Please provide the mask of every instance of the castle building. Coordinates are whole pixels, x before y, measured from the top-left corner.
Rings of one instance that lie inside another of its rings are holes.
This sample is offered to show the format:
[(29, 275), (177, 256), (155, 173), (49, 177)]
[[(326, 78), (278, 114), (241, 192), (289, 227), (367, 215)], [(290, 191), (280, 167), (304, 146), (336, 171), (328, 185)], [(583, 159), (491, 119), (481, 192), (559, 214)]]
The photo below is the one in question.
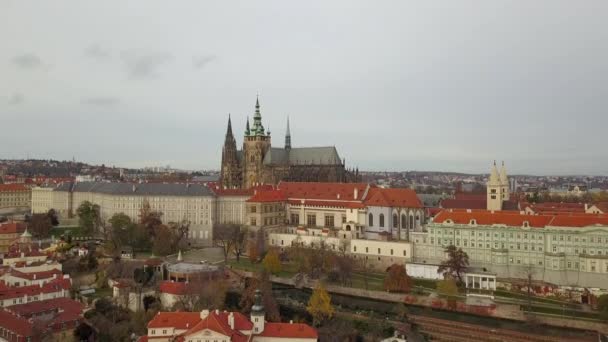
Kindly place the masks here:
[(263, 127), (259, 101), (256, 99), (255, 112), (252, 126), (247, 118), (242, 150), (238, 150), (232, 129), (231, 118), (228, 119), (228, 125), (222, 152), (221, 173), (221, 183), (224, 188), (248, 188), (260, 184), (277, 184), (282, 181), (331, 182), (352, 182), (358, 179), (358, 171), (346, 170), (345, 161), (340, 158), (335, 146), (317, 147), (292, 147), (290, 129), (288, 119), (284, 147), (271, 147), (271, 133)]

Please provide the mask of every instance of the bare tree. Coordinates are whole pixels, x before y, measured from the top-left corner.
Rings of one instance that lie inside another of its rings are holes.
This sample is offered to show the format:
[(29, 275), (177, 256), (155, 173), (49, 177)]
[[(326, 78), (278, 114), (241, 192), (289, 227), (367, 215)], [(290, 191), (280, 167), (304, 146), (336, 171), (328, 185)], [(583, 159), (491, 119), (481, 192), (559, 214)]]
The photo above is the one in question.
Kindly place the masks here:
[[(245, 240), (245, 234), (241, 230), (241, 225), (233, 224), (216, 224), (213, 228), (213, 242), (215, 246), (222, 248), (225, 263), (228, 263), (228, 257), (232, 252), (237, 256), (237, 260), (239, 259), (241, 254), (245, 247), (242, 241)], [(234, 251), (238, 250), (238, 252)]]

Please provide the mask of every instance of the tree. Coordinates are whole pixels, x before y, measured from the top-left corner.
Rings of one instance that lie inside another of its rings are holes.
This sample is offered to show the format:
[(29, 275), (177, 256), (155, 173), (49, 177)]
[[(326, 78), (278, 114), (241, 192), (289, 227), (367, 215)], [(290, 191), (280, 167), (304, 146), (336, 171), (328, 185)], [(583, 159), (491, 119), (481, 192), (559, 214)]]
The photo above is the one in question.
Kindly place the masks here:
[(101, 225), (100, 209), (99, 205), (92, 203), (88, 201), (83, 201), (77, 209), (77, 214), (79, 218), (79, 223), (83, 230), (85, 234), (92, 234), (98, 231), (98, 230)]
[(52, 226), (52, 221), (47, 214), (33, 214), (28, 225), (28, 230), (29, 228), (30, 233), (37, 237), (42, 238), (48, 237)]
[(156, 228), (162, 224), (162, 213), (152, 210), (148, 201), (144, 200), (139, 216), (140, 220), (140, 225), (144, 227), (150, 237), (155, 237), (156, 232)]
[(123, 245), (131, 245), (133, 240), (134, 230), (135, 225), (131, 221), (130, 217), (123, 213), (116, 213), (107, 221), (110, 223), (111, 227), (108, 238), (107, 238), (105, 247), (108, 252), (115, 257), (120, 255), (120, 252)]
[(269, 279), (269, 275), (263, 271), (255, 277), (247, 279), (247, 285), (242, 295), (239, 305), (242, 308), (244, 313), (249, 313), (255, 300), (255, 293), (258, 288), (262, 294), (262, 302), (265, 309), (266, 319), (271, 322), (280, 322), (281, 318), (278, 305), (272, 293), (272, 285)]
[(181, 246), (182, 242), (183, 242), (185, 237), (187, 237), (189, 232), (190, 222), (185, 219), (180, 222), (173, 222), (169, 223), (169, 227), (172, 233), (173, 237), (171, 241), (172, 246), (171, 247), (172, 250), (178, 250)]
[(439, 281), (436, 286), (438, 294), (442, 296), (447, 298), (449, 308), (454, 309), (456, 308), (456, 301), (458, 294), (458, 288), (456, 283), (452, 277), (448, 276), (443, 280)]
[(268, 251), (262, 262), (263, 265), (265, 270), (270, 273), (274, 275), (278, 274), (281, 270), (281, 264), (277, 250), (273, 248)]
[(313, 325), (318, 326), (327, 319), (331, 319), (334, 313), (334, 309), (331, 303), (331, 298), (325, 289), (322, 283), (318, 282), (314, 290), (312, 295), (309, 300), (306, 310), (313, 318)]
[(411, 278), (407, 274), (407, 272), (404, 265), (394, 264), (387, 269), (387, 273), (384, 280), (384, 289), (389, 292), (409, 292), (411, 288), (412, 282)]
[(236, 224), (216, 224), (213, 228), (213, 242), (215, 246), (222, 248), (225, 263), (228, 263), (228, 257), (230, 253), (232, 253), (242, 237), (241, 230), (241, 226)]
[(173, 240), (175, 238), (171, 231), (166, 225), (161, 225), (157, 227), (156, 226), (153, 242), (152, 250), (155, 255), (160, 256), (165, 256), (177, 252), (172, 248), (174, 247)]
[(54, 227), (59, 225), (58, 215), (54, 209), (49, 209), (49, 212), (48, 210), (47, 215), (51, 221), (51, 225)]
[(449, 275), (457, 277), (459, 283), (462, 283), (462, 273), (465, 271), (469, 264), (469, 258), (467, 253), (460, 248), (456, 248), (453, 244), (444, 249), (444, 252), (448, 254), (448, 259), (442, 262), (438, 268), (437, 272), (445, 275)]
[(605, 320), (608, 320), (608, 294), (604, 294), (598, 297), (597, 308), (600, 314), (600, 317)]
[(252, 241), (249, 241), (248, 244), (247, 251), (249, 260), (253, 263), (258, 261), (259, 257), (259, 255), (258, 248), (256, 243)]

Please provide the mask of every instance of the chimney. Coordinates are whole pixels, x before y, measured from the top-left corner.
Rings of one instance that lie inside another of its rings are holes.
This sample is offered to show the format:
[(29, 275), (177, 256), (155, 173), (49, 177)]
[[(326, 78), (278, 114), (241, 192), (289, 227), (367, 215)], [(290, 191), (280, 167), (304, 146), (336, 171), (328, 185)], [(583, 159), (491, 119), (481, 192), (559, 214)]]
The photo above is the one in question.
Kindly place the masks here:
[(358, 199), (358, 188), (355, 188), (354, 191), (354, 198), (355, 200)]
[(340, 199), (340, 194), (338, 193), (337, 195), (337, 199)]
[(205, 309), (206, 310), (202, 310), (200, 315), (201, 319), (203, 319), (207, 318), (209, 314), (209, 310)]
[(230, 327), (230, 328), (234, 330), (235, 328), (234, 316), (233, 312), (230, 312), (228, 316), (228, 323)]

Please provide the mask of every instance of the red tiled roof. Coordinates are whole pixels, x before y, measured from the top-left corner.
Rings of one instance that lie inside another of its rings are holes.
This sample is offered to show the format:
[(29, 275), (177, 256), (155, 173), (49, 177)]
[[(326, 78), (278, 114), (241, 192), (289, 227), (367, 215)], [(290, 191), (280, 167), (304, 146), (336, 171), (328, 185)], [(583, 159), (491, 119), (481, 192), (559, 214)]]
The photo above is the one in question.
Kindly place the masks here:
[(269, 337), (294, 338), (307, 338), (314, 339), (318, 338), (318, 334), (316, 330), (310, 326), (306, 324), (298, 323), (269, 323), (265, 323), (263, 332), (257, 336)]
[(58, 279), (56, 280), (52, 280), (45, 284), (41, 286), (37, 285), (33, 285), (18, 287), (9, 287), (8, 289), (0, 290), (0, 300), (24, 297), (25, 295), (30, 296), (34, 296), (38, 295), (42, 293), (46, 294), (48, 293), (59, 292), (63, 289), (64, 290), (69, 290), (71, 286), (71, 279)]
[(183, 330), (188, 329), (193, 326), (201, 320), (199, 312), (159, 312), (148, 324), (148, 328), (156, 328), (171, 327)]
[(473, 193), (459, 192), (454, 194), (454, 199), (463, 200), (486, 200), (487, 198), (487, 194), (483, 193)]
[(182, 295), (190, 293), (197, 290), (191, 285), (192, 283), (181, 282), (169, 281), (162, 281), (159, 286), (159, 292), (171, 294), (176, 295)]
[(51, 311), (57, 309), (66, 312), (74, 313), (80, 315), (84, 309), (84, 305), (77, 301), (64, 297), (57, 298), (15, 305), (7, 308), (8, 311), (20, 316), (29, 317), (35, 314)]
[(21, 183), (13, 183), (9, 184), (0, 184), (0, 192), (20, 192), (27, 191), (31, 190), (28, 187)]
[(45, 271), (26, 273), (13, 269), (10, 273), (12, 276), (17, 277), (22, 279), (35, 280), (47, 279), (55, 277), (59, 278), (63, 277), (63, 273), (59, 270), (55, 269), (49, 271)]
[(580, 215), (557, 215), (554, 219), (551, 224), (553, 226), (576, 227), (581, 227), (592, 226), (597, 225), (608, 226), (608, 216), (601, 215), (587, 214), (582, 214)]
[(482, 225), (503, 224), (509, 226), (515, 226), (519, 227), (523, 226), (526, 220), (530, 226), (540, 228), (547, 226), (553, 218), (553, 216), (536, 215), (529, 215), (521, 214), (518, 212), (507, 212), (497, 211), (493, 212), (484, 210), (473, 210), (469, 211), (457, 210), (445, 210), (438, 214), (437, 214), (433, 220), (434, 223), (442, 223), (448, 220), (452, 220), (455, 224), (469, 224), (474, 219), (478, 225)]
[[(234, 313), (235, 317), (235, 329), (232, 329), (228, 323), (228, 312), (219, 312), (211, 311), (206, 318), (202, 320), (189, 330), (183, 333), (182, 336), (187, 336), (200, 331), (208, 329), (229, 337), (230, 337), (230, 341), (248, 341), (247, 337), (238, 330), (240, 330), (237, 324), (237, 314), (243, 316), (239, 313)], [(253, 328), (253, 324), (249, 322), (251, 324), (245, 325), (242, 321), (243, 319), (248, 320), (244, 317), (239, 318), (239, 323), (242, 324), (245, 329), (241, 330), (250, 330)]]
[[(368, 186), (366, 183), (333, 183), (311, 182), (280, 182), (277, 188), (282, 190), (289, 199), (300, 199), (323, 200), (341, 200), (345, 201), (350, 200), (361, 200)], [(354, 198), (354, 191), (356, 188), (358, 192), (357, 198)]]
[(28, 319), (16, 316), (4, 310), (0, 310), (0, 327), (1, 327), (23, 337), (31, 336), (33, 333), (33, 324)]
[(16, 234), (16, 233), (20, 234), (24, 232), (26, 227), (25, 224), (16, 222), (7, 222), (9, 223), (4, 223), (0, 224), (0, 234)]
[(559, 215), (534, 215), (522, 214), (518, 212), (498, 211), (493, 212), (484, 210), (472, 210), (468, 211), (460, 210), (444, 210), (435, 217), (433, 222), (438, 223), (442, 223), (449, 219), (458, 224), (469, 224), (474, 218), (478, 225), (482, 225), (503, 224), (509, 226), (519, 227), (523, 226), (526, 220), (530, 227), (542, 228), (547, 226), (566, 227), (583, 227), (599, 225), (604, 226), (608, 226), (608, 215), (586, 214), (580, 214), (578, 213), (566, 215), (561, 214)]
[(255, 190), (253, 196), (246, 201), (249, 202), (258, 203), (263, 202), (279, 202), (284, 201), (287, 199), (285, 195), (282, 190), (275, 189), (273, 190)]
[[(334, 200), (330, 201), (318, 200), (305, 200), (304, 205), (307, 206), (326, 207), (347, 208), (358, 209), (365, 208), (364, 204), (360, 202), (348, 201), (340, 201)], [(289, 200), (288, 203), (293, 206), (298, 206), (302, 204), (300, 200)]]
[(369, 192), (365, 200), (365, 204), (369, 206), (395, 207), (404, 208), (422, 208), (423, 206), (415, 191), (411, 189), (403, 188), (370, 188)]

